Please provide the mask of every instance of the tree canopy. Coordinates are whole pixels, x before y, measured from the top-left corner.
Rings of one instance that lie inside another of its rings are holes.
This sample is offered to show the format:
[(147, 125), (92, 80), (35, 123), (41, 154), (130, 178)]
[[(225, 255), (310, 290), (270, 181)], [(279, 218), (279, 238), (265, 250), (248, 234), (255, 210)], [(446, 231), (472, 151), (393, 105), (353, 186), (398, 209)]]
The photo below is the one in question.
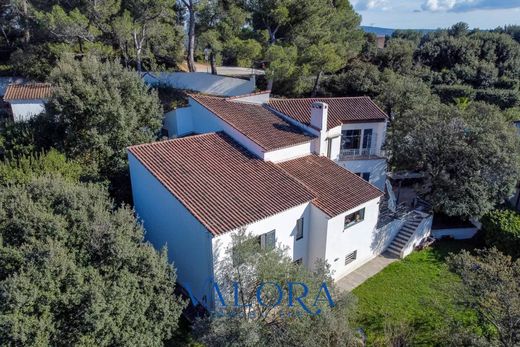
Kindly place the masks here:
[[(343, 346), (359, 343), (359, 338), (350, 324), (355, 303), (354, 298), (348, 294), (336, 292), (327, 264), (317, 263), (314, 271), (310, 271), (301, 264), (294, 263), (287, 254), (286, 250), (276, 247), (272, 249), (261, 249), (257, 239), (243, 231), (232, 236), (232, 244), (226, 249), (220, 250), (222, 256), (215, 271), (215, 277), (227, 307), (224, 307), (216, 296), (217, 307), (212, 317), (199, 320), (194, 329), (201, 342), (208, 346), (256, 346), (260, 345), (281, 346), (291, 345), (308, 346), (322, 346), (326, 345)], [(258, 301), (257, 292), (260, 283), (269, 283), (262, 290), (262, 304)], [(283, 291), (279, 306), (274, 304), (278, 299), (279, 293), (271, 284), (277, 284)], [(328, 301), (325, 291), (320, 289), (324, 282), (327, 286), (332, 302)], [(297, 283), (292, 285), (293, 305), (288, 300), (290, 282)], [(306, 285), (309, 291), (305, 294), (302, 284)], [(307, 311), (300, 305), (306, 305)], [(301, 301), (294, 299), (302, 297)]]
[(483, 103), (472, 103), (465, 109), (436, 102), (430, 104), (418, 105), (399, 116), (394, 120), (389, 138), (389, 146), (391, 150), (391, 161), (397, 168), (415, 170), (425, 174), (425, 183), (422, 188), (423, 192), (438, 210), (453, 216), (481, 216), (492, 209), (511, 194), (516, 185), (520, 167), (520, 145), (518, 136), (514, 128), (504, 118), (497, 108)]
[(487, 344), (492, 346), (496, 345), (506, 347), (520, 345), (520, 259), (512, 260), (510, 256), (506, 256), (495, 249), (480, 251), (477, 255), (473, 255), (466, 251), (451, 256), (449, 262), (453, 271), (460, 275), (465, 289), (461, 296), (464, 303), (477, 311), (483, 323), (492, 326), (491, 332), (486, 334)]
[(97, 58), (88, 57), (79, 62), (68, 57), (61, 60), (50, 76), (50, 80), (53, 85), (53, 94), (46, 106), (46, 113), (34, 120), (35, 126), (46, 131), (39, 131), (40, 142), (47, 147), (53, 147), (65, 153), (67, 157), (78, 161), (84, 165), (97, 171), (102, 179), (108, 179), (117, 187), (120, 182), (128, 180), (126, 147), (135, 144), (150, 142), (156, 139), (162, 125), (162, 109), (156, 91), (149, 89), (137, 74), (124, 68), (117, 62), (100, 62)]
[(115, 208), (105, 191), (95, 185), (73, 183), (57, 176), (36, 178), (23, 185), (0, 186), (0, 298), (0, 340), (9, 345), (44, 346), (88, 346), (141, 345), (144, 341), (151, 346), (162, 346), (163, 340), (170, 338), (177, 327), (177, 323), (183, 304), (174, 294), (175, 273), (168, 261), (165, 251), (159, 253), (149, 244), (143, 241), (143, 229), (136, 221), (131, 210), (127, 208)]

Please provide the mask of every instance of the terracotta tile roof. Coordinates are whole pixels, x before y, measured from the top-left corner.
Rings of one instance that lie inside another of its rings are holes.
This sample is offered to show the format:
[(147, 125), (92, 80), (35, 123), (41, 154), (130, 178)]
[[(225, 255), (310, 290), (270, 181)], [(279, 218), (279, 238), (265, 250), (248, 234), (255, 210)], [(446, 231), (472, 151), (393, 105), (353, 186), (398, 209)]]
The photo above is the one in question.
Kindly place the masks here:
[(293, 125), (274, 114), (261, 105), (246, 103), (242, 103), (235, 101), (228, 101), (224, 98), (211, 96), (195, 95), (189, 95), (196, 101), (241, 133), (260, 146), (263, 150), (268, 151), (300, 144), (311, 140), (315, 137), (306, 134), (299, 128)]
[(353, 208), (383, 195), (383, 192), (360, 177), (341, 167), (326, 157), (313, 155), (307, 156), (277, 164), (288, 173), (297, 179), (316, 195), (313, 203), (331, 218)]
[(312, 200), (314, 196), (308, 189), (273, 163), (264, 161), (255, 157), (222, 132), (205, 134), (129, 147), (128, 150), (215, 236), (246, 225)]
[(339, 126), (344, 123), (369, 121), (369, 122), (386, 120), (388, 117), (369, 97), (336, 97), (334, 98), (314, 98), (292, 99), (275, 99), (271, 98), (269, 102), (270, 107), (306, 125), (310, 125), (311, 111), (311, 104), (314, 102), (323, 102), (329, 104), (328, 113), (328, 129)]
[(52, 89), (51, 84), (47, 83), (28, 83), (26, 84), (10, 84), (7, 88), (4, 95), (4, 100), (8, 101), (11, 100), (22, 100), (41, 99), (45, 99), (49, 98), (52, 93)]

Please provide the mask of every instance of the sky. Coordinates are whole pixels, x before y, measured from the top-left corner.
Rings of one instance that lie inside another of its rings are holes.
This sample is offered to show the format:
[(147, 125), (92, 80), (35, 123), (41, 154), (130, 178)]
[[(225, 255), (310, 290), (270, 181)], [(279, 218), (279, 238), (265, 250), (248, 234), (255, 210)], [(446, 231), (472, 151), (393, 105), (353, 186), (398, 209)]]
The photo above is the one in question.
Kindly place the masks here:
[(362, 15), (362, 25), (401, 29), (427, 29), (446, 28), (458, 22), (467, 22), (471, 28), (490, 29), (509, 24), (520, 24), (520, 0), (409, 0), (405, 1), (395, 0), (350, 0), (357, 12)]

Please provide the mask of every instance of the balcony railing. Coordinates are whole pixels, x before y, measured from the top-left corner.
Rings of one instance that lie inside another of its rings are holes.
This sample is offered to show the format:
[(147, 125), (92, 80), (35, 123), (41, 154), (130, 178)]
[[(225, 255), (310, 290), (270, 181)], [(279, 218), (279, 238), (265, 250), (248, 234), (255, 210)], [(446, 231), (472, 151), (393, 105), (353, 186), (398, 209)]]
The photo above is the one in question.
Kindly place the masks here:
[(360, 148), (356, 149), (343, 149), (340, 151), (339, 160), (357, 159), (366, 158), (371, 159), (384, 157), (383, 151), (377, 148)]

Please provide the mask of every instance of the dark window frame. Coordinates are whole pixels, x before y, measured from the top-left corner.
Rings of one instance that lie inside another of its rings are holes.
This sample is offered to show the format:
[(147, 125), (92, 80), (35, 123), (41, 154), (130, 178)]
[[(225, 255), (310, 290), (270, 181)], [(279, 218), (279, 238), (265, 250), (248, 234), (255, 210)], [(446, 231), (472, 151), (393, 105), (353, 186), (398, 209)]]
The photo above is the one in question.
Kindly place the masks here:
[(364, 221), (365, 215), (365, 208), (363, 208), (356, 211), (345, 216), (344, 223), (344, 230), (345, 230), (363, 221)]
[(304, 235), (304, 218), (302, 217), (297, 220), (296, 227), (296, 240), (298, 240), (303, 239)]

